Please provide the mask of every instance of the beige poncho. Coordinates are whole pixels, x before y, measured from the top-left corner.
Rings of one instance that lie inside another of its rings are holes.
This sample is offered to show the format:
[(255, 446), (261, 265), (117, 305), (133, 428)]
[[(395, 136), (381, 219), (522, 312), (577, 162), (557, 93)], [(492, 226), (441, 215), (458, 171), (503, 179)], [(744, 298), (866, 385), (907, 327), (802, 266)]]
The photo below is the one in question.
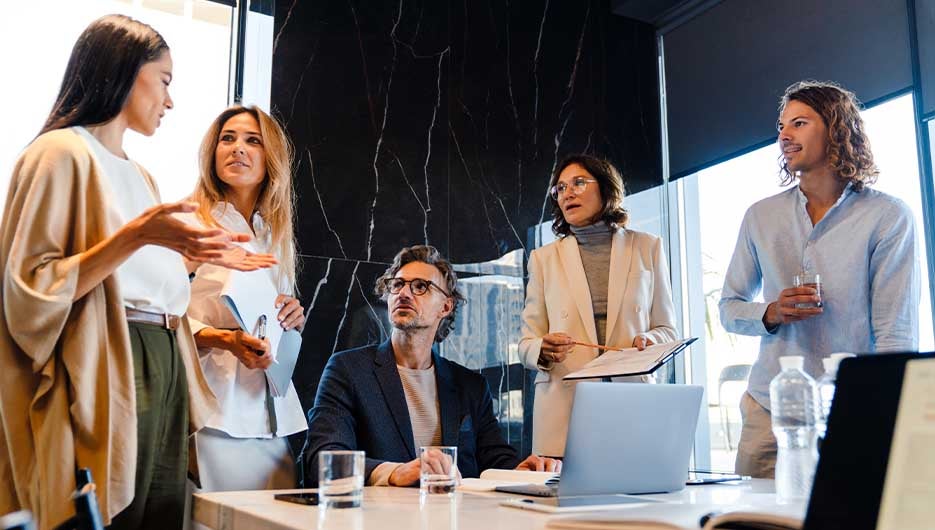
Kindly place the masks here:
[[(19, 509), (32, 510), (41, 529), (54, 527), (75, 513), (70, 497), (75, 485), (75, 467), (90, 467), (97, 487), (98, 502), (106, 524), (133, 500), (137, 443), (134, 373), (128, 330), (119, 286), (112, 275), (80, 299), (73, 302), (78, 277), (79, 255), (121, 227), (105, 205), (104, 176), (84, 140), (71, 129), (48, 132), (32, 142), (15, 165), (0, 229), (0, 263), (3, 271), (0, 350), (0, 514)], [(186, 318), (176, 334), (187, 373), (190, 397), (190, 429), (194, 433), (218, 408), (197, 361), (197, 352)], [(151, 185), (153, 177), (142, 171)]]

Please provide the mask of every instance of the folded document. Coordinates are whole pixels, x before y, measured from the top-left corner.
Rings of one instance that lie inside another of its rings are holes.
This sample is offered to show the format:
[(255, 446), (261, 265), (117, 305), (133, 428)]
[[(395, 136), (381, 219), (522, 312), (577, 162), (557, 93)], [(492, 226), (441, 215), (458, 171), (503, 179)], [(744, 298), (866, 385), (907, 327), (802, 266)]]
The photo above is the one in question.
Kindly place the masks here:
[(698, 338), (688, 338), (677, 341), (649, 346), (640, 351), (635, 348), (629, 348), (618, 350), (609, 350), (584, 366), (579, 370), (565, 375), (563, 379), (568, 380), (641, 375), (650, 374), (694, 342)]
[(273, 362), (265, 371), (271, 394), (277, 397), (283, 397), (288, 390), (301, 346), (301, 334), (295, 330), (284, 331), (280, 325), (277, 317), (280, 309), (276, 307), (276, 299), (279, 295), (266, 269), (249, 272), (232, 272), (220, 294), (221, 301), (231, 312), (241, 329), (254, 336), (261, 334), (259, 322), (263, 316), (266, 320), (265, 337), (270, 343), (270, 352), (273, 357)]
[[(552, 519), (545, 526), (550, 529), (563, 530), (714, 530), (720, 529), (743, 530), (801, 530), (803, 522), (805, 509), (804, 503), (795, 503), (787, 505), (717, 505), (667, 503), (633, 508), (624, 513), (618, 512), (608, 512), (577, 515)], [(703, 518), (704, 526), (700, 524)]]
[(545, 484), (550, 481), (557, 479), (559, 473), (551, 472), (520, 470), (496, 469), (487, 469), (480, 474), (480, 478), (468, 478), (462, 479), (459, 489), (466, 491), (493, 491), (497, 487), (502, 486), (526, 484)]

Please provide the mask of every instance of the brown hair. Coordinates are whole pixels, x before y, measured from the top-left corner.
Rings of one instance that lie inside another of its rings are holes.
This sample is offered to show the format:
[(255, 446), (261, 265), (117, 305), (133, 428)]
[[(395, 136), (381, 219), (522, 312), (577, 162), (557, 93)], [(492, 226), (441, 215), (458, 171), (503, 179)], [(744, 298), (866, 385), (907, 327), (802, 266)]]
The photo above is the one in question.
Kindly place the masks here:
[(454, 323), (459, 306), (466, 300), (457, 287), (457, 276), (451, 264), (435, 247), (427, 245), (417, 245), (403, 248), (394, 258), (393, 262), (377, 280), (374, 292), (384, 300), (388, 293), (385, 287), (385, 280), (394, 277), (402, 267), (412, 262), (420, 262), (435, 266), (440, 272), (445, 280), (445, 288), (453, 302), (452, 312), (441, 320), (435, 334), (435, 342), (440, 343), (448, 336), (454, 327)]
[[(628, 213), (622, 204), (625, 196), (625, 187), (622, 176), (615, 166), (606, 160), (583, 154), (574, 154), (566, 157), (556, 167), (549, 182), (549, 190), (557, 183), (562, 171), (572, 164), (578, 164), (594, 177), (597, 182), (603, 205), (601, 211), (598, 215), (598, 219), (607, 222), (612, 228), (625, 227), (628, 220)], [(565, 219), (557, 200), (550, 197), (553, 218), (552, 229), (554, 234), (560, 238), (567, 236), (571, 233), (571, 228)]]
[(256, 209), (271, 228), (272, 252), (279, 261), (280, 275), (285, 275), (292, 291), (286, 294), (297, 295), (296, 280), (298, 265), (294, 235), (294, 195), (292, 185), (293, 146), (278, 121), (257, 107), (233, 106), (222, 112), (214, 121), (204, 136), (199, 153), (200, 178), (190, 199), (200, 204), (196, 215), (208, 226), (219, 226), (211, 213), (214, 205), (225, 199), (227, 185), (217, 176), (215, 154), (221, 130), (228, 120), (241, 113), (248, 113), (256, 119), (259, 125), (264, 149), (266, 173), (256, 205)]
[[(790, 101), (798, 101), (809, 106), (821, 117), (828, 131), (827, 157), (838, 180), (852, 183), (854, 191), (861, 191), (864, 186), (874, 184), (880, 172), (874, 162), (869, 142), (860, 113), (860, 104), (855, 94), (832, 82), (823, 82), (807, 80), (795, 83), (787, 88), (781, 100), (779, 109), (780, 115)], [(795, 181), (796, 176), (789, 168), (782, 155), (780, 159), (782, 182), (783, 187)]]
[(109, 122), (122, 111), (141, 67), (147, 63), (158, 60), (169, 48), (163, 37), (149, 25), (123, 15), (115, 14), (103, 16), (92, 22), (81, 34), (73, 47), (56, 101), (39, 134), (78, 125), (95, 125)]

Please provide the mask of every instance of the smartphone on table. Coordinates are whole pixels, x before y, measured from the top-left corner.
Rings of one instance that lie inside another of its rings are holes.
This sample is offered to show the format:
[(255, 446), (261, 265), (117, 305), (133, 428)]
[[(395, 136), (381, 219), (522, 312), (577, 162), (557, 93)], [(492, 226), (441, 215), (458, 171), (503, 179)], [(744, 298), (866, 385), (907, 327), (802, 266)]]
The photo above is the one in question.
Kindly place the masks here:
[(305, 505), (318, 505), (319, 501), (318, 492), (296, 492), (294, 493), (286, 493), (274, 494), (274, 499), (282, 501)]

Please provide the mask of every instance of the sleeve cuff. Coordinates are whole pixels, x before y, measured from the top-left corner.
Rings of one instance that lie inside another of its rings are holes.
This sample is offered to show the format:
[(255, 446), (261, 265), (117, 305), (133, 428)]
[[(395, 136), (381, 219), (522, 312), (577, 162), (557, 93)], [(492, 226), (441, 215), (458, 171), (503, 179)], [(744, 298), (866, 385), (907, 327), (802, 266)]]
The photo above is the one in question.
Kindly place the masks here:
[(187, 317), (192, 331), (193, 336), (202, 330), (208, 327), (208, 325), (198, 320), (191, 317)]
[(368, 480), (368, 486), (389, 486), (389, 479), (392, 474), (403, 463), (389, 462), (383, 462), (373, 469)]

